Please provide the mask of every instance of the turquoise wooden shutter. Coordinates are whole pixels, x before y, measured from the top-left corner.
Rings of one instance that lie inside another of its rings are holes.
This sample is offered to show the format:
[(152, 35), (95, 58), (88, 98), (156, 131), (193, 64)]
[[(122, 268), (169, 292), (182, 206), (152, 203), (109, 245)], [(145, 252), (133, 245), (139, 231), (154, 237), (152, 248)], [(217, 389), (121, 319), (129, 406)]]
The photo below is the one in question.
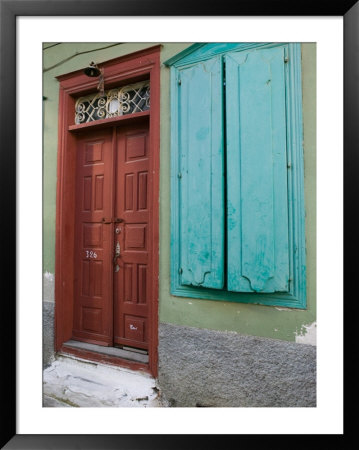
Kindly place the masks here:
[(217, 57), (178, 71), (178, 112), (179, 124), (178, 135), (179, 157), (179, 199), (180, 273), (181, 284), (213, 288), (219, 289), (223, 287), (224, 277), (224, 188), (223, 165), (223, 82), (221, 57)]
[(227, 183), (228, 281), (228, 290), (239, 292), (287, 292), (289, 287), (288, 210), (286, 140), (285, 75), (284, 48), (273, 48), (247, 52), (233, 52), (226, 55), (226, 108), (227, 130)]

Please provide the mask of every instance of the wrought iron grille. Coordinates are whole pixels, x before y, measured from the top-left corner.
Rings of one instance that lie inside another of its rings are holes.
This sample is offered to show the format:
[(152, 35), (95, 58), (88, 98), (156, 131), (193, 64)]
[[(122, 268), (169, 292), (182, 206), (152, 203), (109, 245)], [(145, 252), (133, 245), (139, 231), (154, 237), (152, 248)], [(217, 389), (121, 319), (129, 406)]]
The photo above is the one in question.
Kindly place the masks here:
[(106, 91), (102, 97), (99, 93), (78, 98), (75, 105), (75, 124), (80, 124), (98, 120), (121, 116), (149, 110), (150, 106), (150, 90), (149, 81), (142, 82)]

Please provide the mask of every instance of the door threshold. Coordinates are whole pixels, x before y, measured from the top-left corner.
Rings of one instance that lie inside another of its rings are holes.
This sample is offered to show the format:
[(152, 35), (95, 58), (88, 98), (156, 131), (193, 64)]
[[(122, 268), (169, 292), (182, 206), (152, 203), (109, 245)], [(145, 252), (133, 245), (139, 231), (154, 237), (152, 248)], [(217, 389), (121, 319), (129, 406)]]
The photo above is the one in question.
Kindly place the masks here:
[(116, 358), (120, 360), (125, 360), (133, 363), (148, 364), (149, 360), (149, 356), (146, 354), (139, 353), (135, 350), (132, 351), (128, 346), (124, 349), (113, 347), (109, 347), (93, 344), (73, 340), (69, 340), (63, 344), (62, 351), (65, 352), (71, 350), (71, 349), (86, 353), (90, 352), (91, 353), (101, 355), (108, 361), (113, 363), (113, 359)]

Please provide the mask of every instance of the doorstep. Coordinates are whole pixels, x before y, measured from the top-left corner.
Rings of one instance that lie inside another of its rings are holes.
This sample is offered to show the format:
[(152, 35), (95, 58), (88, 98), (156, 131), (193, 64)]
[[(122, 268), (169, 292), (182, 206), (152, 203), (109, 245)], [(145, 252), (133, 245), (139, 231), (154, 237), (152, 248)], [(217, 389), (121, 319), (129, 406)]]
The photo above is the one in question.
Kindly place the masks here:
[(148, 362), (148, 355), (139, 354), (135, 352), (112, 347), (106, 347), (93, 344), (85, 343), (73, 340), (63, 343), (57, 354), (63, 356), (72, 356), (76, 358), (96, 363), (101, 363), (107, 365), (119, 366), (120, 367), (135, 371), (144, 372), (151, 374)]
[(105, 364), (83, 360), (69, 355), (58, 355), (56, 360), (43, 372), (43, 407), (164, 407), (168, 406), (161, 397), (155, 380), (151, 375), (116, 366), (110, 366)]
[(124, 349), (113, 347), (109, 347), (92, 344), (73, 340), (69, 340), (63, 344), (64, 347), (68, 347), (75, 348), (81, 350), (90, 351), (114, 357), (121, 358), (131, 361), (139, 362), (145, 364), (147, 364), (149, 360), (147, 352), (140, 352), (140, 350), (136, 350)]

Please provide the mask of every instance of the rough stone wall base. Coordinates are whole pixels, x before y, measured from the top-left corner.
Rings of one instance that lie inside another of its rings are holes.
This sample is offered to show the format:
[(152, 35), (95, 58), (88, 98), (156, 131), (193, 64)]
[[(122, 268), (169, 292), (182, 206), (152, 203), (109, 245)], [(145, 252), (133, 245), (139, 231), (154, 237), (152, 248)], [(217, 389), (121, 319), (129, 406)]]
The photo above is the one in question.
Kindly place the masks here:
[(257, 337), (240, 335), (232, 332), (222, 332), (160, 323), (159, 336), (159, 384), (161, 391), (171, 406), (182, 407), (316, 407), (316, 347), (309, 345)]
[(53, 362), (55, 358), (54, 351), (54, 302), (43, 301), (43, 368), (48, 367)]

